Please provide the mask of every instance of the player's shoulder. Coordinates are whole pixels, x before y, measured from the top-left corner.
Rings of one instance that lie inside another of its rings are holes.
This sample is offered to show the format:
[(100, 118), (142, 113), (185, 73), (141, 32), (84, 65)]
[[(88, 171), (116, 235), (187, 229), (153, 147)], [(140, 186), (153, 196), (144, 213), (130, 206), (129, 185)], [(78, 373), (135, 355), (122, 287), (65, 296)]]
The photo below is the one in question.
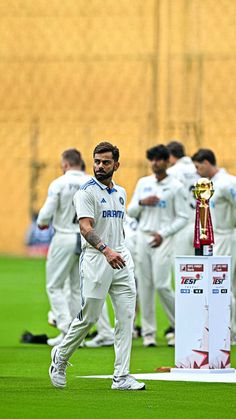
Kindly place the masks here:
[(55, 179), (50, 183), (49, 188), (51, 190), (60, 190), (61, 188), (64, 184), (64, 175), (60, 176)]
[(126, 191), (124, 187), (118, 184), (115, 184), (115, 188), (117, 191), (122, 193), (126, 195)]
[(83, 191), (90, 190), (91, 188), (95, 189), (94, 188), (96, 184), (96, 182), (94, 178), (90, 177), (81, 185), (80, 190)]
[(181, 183), (181, 180), (172, 175), (168, 175), (167, 182), (170, 184), (171, 188), (176, 189), (174, 190), (184, 189), (185, 187), (183, 183), (182, 181)]
[(142, 186), (146, 186), (144, 185), (150, 184), (155, 182), (155, 177), (153, 174), (151, 175), (146, 176), (139, 178), (138, 182), (137, 180), (137, 185)]

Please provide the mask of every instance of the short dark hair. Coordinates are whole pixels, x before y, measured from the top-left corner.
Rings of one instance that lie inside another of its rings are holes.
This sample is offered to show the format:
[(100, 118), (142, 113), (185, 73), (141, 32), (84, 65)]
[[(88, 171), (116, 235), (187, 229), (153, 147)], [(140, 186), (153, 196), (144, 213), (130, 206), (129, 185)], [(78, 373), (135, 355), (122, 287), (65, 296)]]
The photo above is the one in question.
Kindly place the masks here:
[(166, 146), (162, 144), (161, 144), (151, 148), (146, 151), (146, 155), (147, 159), (151, 161), (155, 159), (160, 160), (168, 160), (169, 158), (169, 152)]
[(107, 142), (103, 141), (105, 142), (100, 142), (95, 148), (93, 152), (93, 156), (94, 158), (95, 154), (99, 154), (107, 152), (111, 152), (114, 160), (116, 162), (118, 162), (119, 158), (119, 150), (115, 145), (114, 147), (111, 143)]
[(185, 150), (184, 145), (180, 142), (176, 141), (172, 141), (167, 144), (167, 148), (170, 154), (179, 159), (185, 156)]
[(200, 149), (191, 157), (193, 161), (195, 161), (201, 163), (205, 160), (206, 160), (214, 166), (216, 166), (216, 159), (215, 155), (213, 151), (209, 149)]
[(71, 166), (80, 166), (81, 164), (82, 159), (81, 154), (77, 149), (73, 148), (72, 149), (68, 149), (63, 152), (61, 156), (62, 158), (63, 159), (67, 161)]

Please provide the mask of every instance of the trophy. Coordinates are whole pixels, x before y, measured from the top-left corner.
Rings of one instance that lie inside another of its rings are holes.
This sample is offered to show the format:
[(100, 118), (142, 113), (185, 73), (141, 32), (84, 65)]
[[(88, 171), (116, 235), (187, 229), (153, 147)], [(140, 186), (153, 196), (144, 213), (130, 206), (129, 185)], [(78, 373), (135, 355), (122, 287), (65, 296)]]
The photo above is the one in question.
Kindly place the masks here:
[(213, 185), (212, 181), (207, 178), (200, 178), (196, 183), (193, 192), (196, 199), (196, 211), (195, 226), (194, 241), (195, 255), (202, 255), (209, 256), (213, 255), (213, 251), (214, 237), (211, 217), (209, 205), (209, 201), (212, 196), (214, 192)]

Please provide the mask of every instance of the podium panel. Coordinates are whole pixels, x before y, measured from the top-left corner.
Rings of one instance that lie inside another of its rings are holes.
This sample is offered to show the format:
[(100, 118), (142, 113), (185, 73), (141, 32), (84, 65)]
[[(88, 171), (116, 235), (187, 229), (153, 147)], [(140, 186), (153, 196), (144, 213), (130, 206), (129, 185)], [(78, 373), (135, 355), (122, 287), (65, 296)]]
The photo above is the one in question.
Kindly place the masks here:
[(180, 369), (182, 373), (184, 369), (195, 371), (198, 370), (225, 371), (230, 368), (230, 289), (231, 267), (231, 256), (180, 256), (175, 258), (176, 303), (175, 350), (175, 370)]

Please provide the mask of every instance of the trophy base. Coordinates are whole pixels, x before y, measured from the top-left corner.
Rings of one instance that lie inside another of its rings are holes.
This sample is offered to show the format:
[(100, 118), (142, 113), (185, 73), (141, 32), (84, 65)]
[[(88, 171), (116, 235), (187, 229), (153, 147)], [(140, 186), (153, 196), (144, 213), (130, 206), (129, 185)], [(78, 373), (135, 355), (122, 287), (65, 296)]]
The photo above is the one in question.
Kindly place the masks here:
[(200, 248), (195, 248), (195, 256), (213, 256), (213, 246), (212, 244), (210, 245), (201, 245)]

